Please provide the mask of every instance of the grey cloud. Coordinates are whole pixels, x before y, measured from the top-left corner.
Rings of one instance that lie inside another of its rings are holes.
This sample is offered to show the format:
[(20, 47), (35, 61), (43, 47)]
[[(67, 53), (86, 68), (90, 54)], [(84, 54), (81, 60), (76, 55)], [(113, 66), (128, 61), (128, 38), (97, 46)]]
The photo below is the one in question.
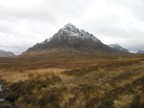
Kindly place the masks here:
[(57, 18), (55, 14), (54, 16), (54, 14), (50, 12), (45, 9), (39, 9), (41, 10), (37, 9), (33, 9), (35, 10), (11, 10), (1, 11), (0, 10), (1, 14), (0, 16), (9, 20), (14, 20), (12, 21), (16, 20), (14, 21), (22, 19), (33, 20), (47, 21), (51, 21), (49, 22), (53, 23), (57, 22)]
[(142, 0), (120, 0), (118, 1), (114, 1), (119, 5), (121, 5), (125, 7), (129, 10), (130, 10), (132, 14), (136, 16), (138, 19), (143, 20), (144, 20), (144, 16), (143, 12), (144, 8), (144, 1)]
[(0, 22), (0, 33), (11, 33), (12, 31), (12, 29), (6, 25), (2, 24), (2, 22)]

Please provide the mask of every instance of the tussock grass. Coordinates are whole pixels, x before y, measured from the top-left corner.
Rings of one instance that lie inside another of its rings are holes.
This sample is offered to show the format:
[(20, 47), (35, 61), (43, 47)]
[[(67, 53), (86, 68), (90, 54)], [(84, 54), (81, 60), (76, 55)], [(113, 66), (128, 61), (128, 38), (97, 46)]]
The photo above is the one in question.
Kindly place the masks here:
[(23, 71), (19, 71), (20, 67), (15, 71), (10, 71), (12, 68), (8, 71), (4, 69), (0, 71), (0, 78), (6, 81), (5, 92), (5, 97), (9, 103), (14, 103), (14, 105), (20, 108), (143, 108), (144, 106), (144, 61), (144, 57), (139, 55), (133, 57), (129, 56), (119, 57), (104, 57), (104, 59), (87, 59), (71, 60), (67, 62), (62, 60), (54, 62), (61, 68), (51, 68), (40, 66), (36, 69), (31, 70), (24, 67)]
[(49, 68), (47, 69), (32, 70), (26, 70), (22, 72), (16, 71), (7, 71), (1, 70), (0, 73), (1, 79), (6, 81), (9, 82), (15, 82), (22, 81), (34, 78), (36, 79), (48, 77), (48, 78), (55, 75), (59, 75), (61, 72), (65, 71), (65, 69), (53, 68)]

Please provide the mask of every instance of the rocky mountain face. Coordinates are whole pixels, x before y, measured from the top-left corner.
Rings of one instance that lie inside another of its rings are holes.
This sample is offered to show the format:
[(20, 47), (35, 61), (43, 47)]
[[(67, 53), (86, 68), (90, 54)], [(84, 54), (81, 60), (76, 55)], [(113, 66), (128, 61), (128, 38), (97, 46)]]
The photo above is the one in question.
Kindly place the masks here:
[(79, 29), (75, 26), (72, 24), (67, 24), (56, 33), (54, 34), (52, 38), (48, 39), (47, 38), (44, 42), (40, 43), (39, 43), (28, 49), (25, 53), (29, 53), (35, 51), (41, 51), (51, 49), (57, 48), (59, 49), (63, 48), (70, 49), (78, 50), (85, 49), (85, 51), (94, 50), (92, 51), (103, 52), (121, 52), (123, 51), (116, 50), (112, 48), (111, 48), (107, 45), (103, 44), (101, 41), (91, 34), (84, 30), (80, 29)]
[(109, 45), (112, 49), (126, 53), (130, 52), (129, 51), (123, 47), (118, 44), (111, 44)]
[(11, 57), (16, 55), (14, 53), (1, 50), (0, 51), (0, 57)]

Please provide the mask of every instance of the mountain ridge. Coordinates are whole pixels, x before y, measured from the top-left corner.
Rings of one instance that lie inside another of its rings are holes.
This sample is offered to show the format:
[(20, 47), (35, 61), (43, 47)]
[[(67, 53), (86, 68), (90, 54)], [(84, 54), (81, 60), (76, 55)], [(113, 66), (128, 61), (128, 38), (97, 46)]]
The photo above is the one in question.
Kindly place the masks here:
[(135, 53), (140, 54), (144, 54), (144, 49), (140, 50)]
[(109, 44), (110, 47), (116, 50), (121, 51), (127, 53), (129, 53), (129, 51), (120, 45), (118, 44)]
[(15, 56), (15, 54), (11, 52), (2, 50), (0, 50), (0, 57), (10, 57)]

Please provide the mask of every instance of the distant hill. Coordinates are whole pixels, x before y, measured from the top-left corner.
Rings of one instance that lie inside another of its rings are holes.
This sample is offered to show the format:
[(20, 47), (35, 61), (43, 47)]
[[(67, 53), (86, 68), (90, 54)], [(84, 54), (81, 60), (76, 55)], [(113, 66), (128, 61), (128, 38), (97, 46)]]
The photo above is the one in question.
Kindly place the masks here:
[(123, 47), (118, 44), (110, 44), (109, 46), (114, 49), (118, 51), (125, 52), (125, 53), (129, 53), (129, 51)]
[(139, 54), (144, 54), (144, 50), (140, 50), (136, 53)]
[(59, 30), (58, 32), (54, 34), (52, 38), (46, 40), (40, 43), (38, 43), (32, 47), (30, 48), (25, 52), (23, 54), (38, 53), (44, 51), (48, 52), (55, 49), (58, 49), (58, 51), (55, 50), (55, 53), (59, 54), (60, 53), (59, 50), (62, 49), (62, 50), (67, 49), (70, 51), (74, 50), (79, 51), (83, 53), (83, 52), (90, 53), (106, 53), (104, 54), (111, 53), (121, 53), (125, 52), (120, 50), (114, 49), (103, 43), (97, 38), (91, 34), (84, 30), (78, 28), (72, 24), (69, 23)]
[(1, 50), (0, 51), (0, 57), (11, 57), (16, 55), (14, 53)]

